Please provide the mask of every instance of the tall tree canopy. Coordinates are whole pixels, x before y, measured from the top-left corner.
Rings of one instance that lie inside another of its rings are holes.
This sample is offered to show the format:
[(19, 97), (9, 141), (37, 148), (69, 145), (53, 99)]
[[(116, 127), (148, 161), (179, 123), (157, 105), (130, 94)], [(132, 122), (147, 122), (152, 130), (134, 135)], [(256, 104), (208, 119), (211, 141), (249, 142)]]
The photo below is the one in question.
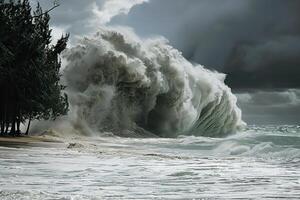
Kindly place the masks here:
[(55, 45), (51, 45), (51, 30), (49, 26), (50, 17), (48, 12), (43, 12), (39, 4), (34, 12), (31, 11), (31, 7), (28, 0), (9, 1), (0, 0), (0, 126), (0, 134), (20, 134), (20, 124), (29, 121), (28, 125), (27, 134), (30, 125), (30, 121), (34, 119), (54, 119), (59, 116), (65, 114), (68, 110), (68, 103), (66, 94), (62, 94), (64, 86), (60, 84), (60, 72), (61, 62), (58, 55), (65, 49), (69, 35), (62, 36)]

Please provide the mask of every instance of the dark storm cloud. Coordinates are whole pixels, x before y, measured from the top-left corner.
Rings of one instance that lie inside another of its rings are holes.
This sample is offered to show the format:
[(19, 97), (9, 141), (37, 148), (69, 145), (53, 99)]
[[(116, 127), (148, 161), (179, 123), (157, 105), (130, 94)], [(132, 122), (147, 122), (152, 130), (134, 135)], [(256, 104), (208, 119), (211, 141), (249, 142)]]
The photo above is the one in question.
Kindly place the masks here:
[(152, 0), (150, 3), (137, 6), (131, 10), (128, 16), (122, 16), (116, 17), (111, 24), (123, 24), (134, 27), (137, 32), (142, 35), (161, 34), (170, 40), (171, 44), (183, 51), (184, 56), (189, 59), (229, 74), (227, 81), (229, 85), (235, 88), (277, 88), (300, 87), (300, 37), (300, 1), (296, 0), (225, 0), (221, 1), (201, 0), (191, 0), (187, 1), (177, 0)]
[(255, 88), (259, 87), (266, 88), (296, 88), (300, 86), (300, 81), (299, 77), (300, 73), (300, 38), (286, 36), (272, 41), (270, 40), (265, 42), (252, 44), (239, 44), (237, 48), (233, 50), (231, 55), (229, 56), (228, 61), (225, 66), (225, 72), (229, 73), (228, 79), (228, 83), (233, 85), (237, 88)]

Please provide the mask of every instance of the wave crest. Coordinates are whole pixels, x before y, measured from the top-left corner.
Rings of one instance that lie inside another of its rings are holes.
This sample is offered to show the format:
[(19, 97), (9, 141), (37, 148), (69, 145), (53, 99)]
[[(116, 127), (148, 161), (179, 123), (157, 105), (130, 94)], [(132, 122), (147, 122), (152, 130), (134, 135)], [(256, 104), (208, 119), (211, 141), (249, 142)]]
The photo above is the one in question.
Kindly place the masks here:
[(70, 102), (72, 109), (79, 121), (84, 122), (92, 130), (103, 132), (109, 131), (119, 135), (126, 135), (132, 133), (140, 135), (153, 134), (165, 137), (176, 136), (180, 134), (187, 134), (211, 136), (216, 136), (232, 132), (243, 127), (244, 123), (241, 119), (241, 111), (236, 105), (236, 98), (231, 92), (230, 88), (224, 84), (225, 75), (205, 69), (203, 66), (191, 63), (185, 59), (179, 51), (171, 47), (165, 39), (159, 38), (142, 40), (130, 31), (117, 32), (111, 29), (101, 29), (94, 37), (81, 40), (80, 44), (66, 52), (67, 65), (64, 73), (64, 77), (67, 83)]

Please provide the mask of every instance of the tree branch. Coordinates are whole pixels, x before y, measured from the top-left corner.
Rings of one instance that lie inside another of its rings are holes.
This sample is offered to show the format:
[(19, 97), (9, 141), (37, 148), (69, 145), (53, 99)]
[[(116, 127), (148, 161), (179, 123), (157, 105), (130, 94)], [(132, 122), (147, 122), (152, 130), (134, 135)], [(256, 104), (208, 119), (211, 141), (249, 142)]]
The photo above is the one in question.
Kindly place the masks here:
[(43, 13), (39, 14), (41, 15), (32, 16), (32, 18), (37, 18), (43, 15), (47, 14), (56, 8), (60, 6), (59, 4), (55, 4), (53, 7)]

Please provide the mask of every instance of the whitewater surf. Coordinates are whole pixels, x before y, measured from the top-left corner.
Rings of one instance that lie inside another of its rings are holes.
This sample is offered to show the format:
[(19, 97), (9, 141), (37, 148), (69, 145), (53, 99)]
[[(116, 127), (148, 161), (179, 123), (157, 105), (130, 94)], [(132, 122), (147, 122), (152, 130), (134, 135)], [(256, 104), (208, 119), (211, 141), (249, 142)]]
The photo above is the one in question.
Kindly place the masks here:
[(55, 134), (47, 135), (44, 139), (62, 141), (58, 143), (50, 143), (12, 144), (8, 146), (0, 146), (0, 200), (24, 199), (37, 200), (43, 199), (48, 200), (58, 199), (71, 200), (89, 199), (93, 200), (112, 199), (247, 199), (300, 199), (300, 144), (300, 126), (253, 126), (242, 132), (228, 137), (218, 138), (187, 136), (182, 136), (175, 138), (139, 138), (107, 137), (59, 136)]

